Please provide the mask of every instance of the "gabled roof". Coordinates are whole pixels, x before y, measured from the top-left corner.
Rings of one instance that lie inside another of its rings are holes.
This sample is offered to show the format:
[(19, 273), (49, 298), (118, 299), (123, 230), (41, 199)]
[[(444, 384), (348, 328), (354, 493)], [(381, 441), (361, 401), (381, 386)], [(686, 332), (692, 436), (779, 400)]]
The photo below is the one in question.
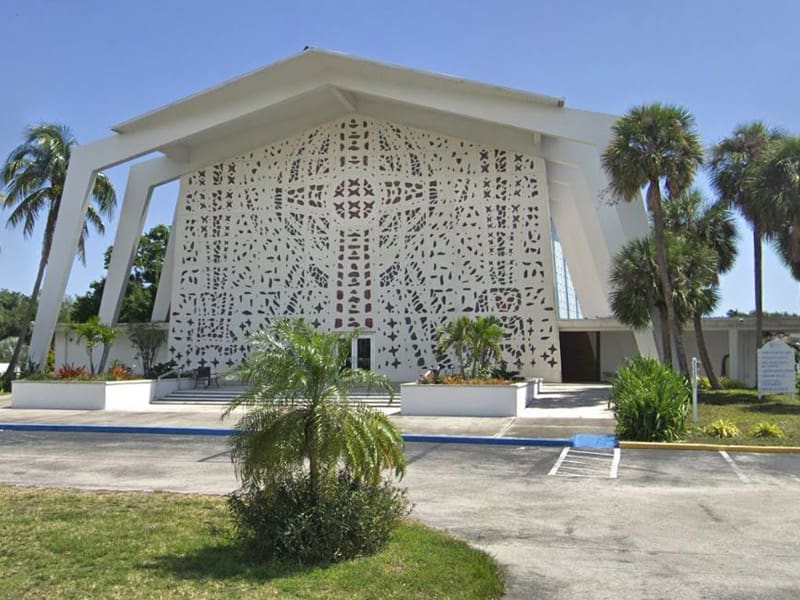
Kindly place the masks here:
[(405, 84), (413, 80), (414, 85), (436, 87), (464, 94), (471, 94), (491, 98), (504, 98), (551, 107), (564, 107), (566, 99), (483, 83), (455, 76), (424, 71), (315, 48), (309, 48), (301, 52), (201, 91), (113, 126), (112, 130), (118, 133), (127, 133), (156, 126), (175, 118), (191, 115), (199, 115), (230, 103), (235, 103), (243, 97), (264, 91), (272, 87), (285, 86), (313, 78), (327, 79), (334, 85), (338, 77), (355, 76), (373, 78), (378, 81)]

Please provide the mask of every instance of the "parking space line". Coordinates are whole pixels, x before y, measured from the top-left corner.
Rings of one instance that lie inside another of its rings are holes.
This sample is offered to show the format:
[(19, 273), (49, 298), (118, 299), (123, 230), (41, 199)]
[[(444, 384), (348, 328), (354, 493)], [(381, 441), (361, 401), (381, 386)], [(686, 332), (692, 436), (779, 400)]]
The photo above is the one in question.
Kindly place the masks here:
[(750, 483), (749, 477), (741, 470), (732, 457), (724, 450), (720, 450), (719, 453), (722, 457), (731, 467), (741, 482), (746, 483)]
[(566, 457), (570, 449), (568, 446), (563, 448), (561, 453), (555, 464), (553, 466), (547, 476), (555, 475), (558, 471)]
[(618, 469), (621, 456), (620, 448), (614, 448), (612, 463), (610, 469), (609, 477), (613, 479), (618, 479)]
[(548, 476), (578, 477), (589, 478), (616, 479), (618, 474), (619, 454), (619, 448), (613, 449), (611, 453), (565, 447), (549, 472)]

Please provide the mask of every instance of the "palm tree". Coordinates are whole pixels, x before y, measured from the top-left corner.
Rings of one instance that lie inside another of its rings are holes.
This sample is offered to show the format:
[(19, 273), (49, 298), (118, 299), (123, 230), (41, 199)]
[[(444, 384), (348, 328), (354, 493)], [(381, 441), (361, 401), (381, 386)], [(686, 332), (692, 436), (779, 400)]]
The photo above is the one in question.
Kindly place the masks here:
[(800, 137), (787, 137), (773, 144), (764, 154), (754, 169), (750, 183), (753, 189), (755, 207), (766, 220), (765, 233), (774, 240), (779, 253), (796, 279), (800, 273)]
[(487, 376), (495, 363), (499, 360), (502, 350), (502, 343), (504, 332), (501, 320), (494, 316), (477, 316), (472, 323), (469, 342), (472, 366), (471, 377)]
[[(703, 160), (702, 144), (694, 127), (694, 118), (684, 108), (656, 103), (632, 108), (628, 114), (620, 118), (612, 127), (613, 136), (602, 157), (603, 166), (609, 175), (611, 192), (627, 201), (639, 198), (642, 188), (646, 186), (646, 203), (653, 224), (656, 258), (659, 276), (664, 294), (667, 323), (674, 339), (681, 372), (688, 372), (680, 329), (676, 320), (668, 269), (664, 222), (662, 184), (668, 198), (677, 197), (690, 187), (696, 172)], [(664, 360), (671, 365), (671, 358), (665, 345)]]
[(782, 134), (776, 130), (767, 128), (762, 122), (753, 122), (736, 128), (731, 137), (723, 139), (713, 147), (709, 163), (709, 167), (712, 183), (721, 200), (735, 206), (750, 225), (753, 233), (755, 310), (756, 314), (756, 347), (760, 346), (763, 328), (763, 302), (762, 243), (768, 228), (760, 203), (756, 201), (753, 183), (753, 170), (767, 150), (782, 138)]
[(403, 476), (405, 464), (401, 434), (384, 414), (362, 405), (352, 405), (347, 402), (347, 393), (356, 386), (378, 386), (392, 393), (391, 385), (386, 378), (368, 371), (343, 368), (351, 340), (358, 334), (320, 333), (302, 319), (279, 321), (271, 331), (262, 331), (251, 337), (251, 351), (237, 372), (242, 381), (250, 385), (249, 391), (231, 403), (224, 416), (229, 416), (238, 408), (248, 409), (237, 424), (238, 433), (232, 436), (232, 458), (242, 482), (258, 486), (273, 485), (289, 474), (306, 469), (315, 497), (319, 497), (322, 487), (342, 467), (359, 480), (373, 483), (379, 480), (384, 469), (394, 469), (397, 476)]
[[(699, 242), (668, 231), (666, 235), (668, 262), (670, 270), (670, 279), (673, 284), (673, 302), (677, 322), (682, 329), (689, 319), (693, 320), (697, 342), (704, 368), (714, 386), (719, 386), (706, 347), (701, 324), (702, 316), (713, 311), (719, 301), (717, 269), (717, 258), (713, 250)], [(632, 240), (621, 249), (613, 260), (610, 279), (611, 285), (611, 307), (615, 317), (622, 323), (637, 329), (645, 328), (655, 319), (654, 310), (658, 313), (662, 337), (669, 337), (669, 329), (666, 319), (665, 303), (656, 261), (653, 235), (643, 239)]]
[(459, 374), (463, 378), (467, 362), (469, 343), (472, 327), (472, 319), (468, 316), (462, 316), (457, 319), (440, 328), (438, 332), (437, 345), (437, 352), (442, 355), (446, 355), (448, 351), (452, 350), (456, 357), (459, 367)]
[[(2, 169), (2, 182), (7, 192), (2, 205), (11, 211), (6, 226), (15, 227), (22, 224), (24, 237), (31, 237), (42, 212), (46, 215), (39, 266), (31, 296), (32, 301), (21, 325), (19, 340), (4, 377), (6, 383), (12, 378), (20, 355), (21, 348), (27, 340), (33, 315), (33, 308), (39, 292), (51, 247), (72, 149), (78, 143), (69, 128), (60, 124), (45, 123), (31, 126), (27, 130), (24, 142), (10, 153)], [(78, 245), (78, 256), (85, 265), (85, 242), (91, 227), (102, 235), (104, 231), (103, 217), (111, 218), (117, 198), (110, 180), (103, 173), (98, 173), (91, 191), (91, 202), (87, 210)]]
[(693, 189), (668, 203), (665, 207), (665, 224), (672, 235), (684, 239), (688, 244), (682, 260), (678, 260), (673, 272), (682, 276), (682, 283), (673, 278), (676, 296), (684, 294), (683, 302), (686, 306), (692, 319), (701, 360), (712, 387), (721, 388), (708, 354), (702, 327), (702, 317), (712, 312), (719, 301), (719, 275), (728, 272), (733, 266), (737, 255), (736, 238), (736, 227), (727, 203), (719, 202), (709, 204), (705, 202), (699, 190)]
[(663, 346), (665, 352), (671, 352), (669, 341), (669, 328), (667, 322), (663, 295), (659, 280), (652, 235), (645, 238), (632, 240), (622, 247), (613, 259), (610, 276), (611, 289), (610, 298), (611, 308), (615, 318), (624, 324), (638, 330), (646, 328), (656, 320), (654, 313), (658, 313), (661, 335), (665, 342)]

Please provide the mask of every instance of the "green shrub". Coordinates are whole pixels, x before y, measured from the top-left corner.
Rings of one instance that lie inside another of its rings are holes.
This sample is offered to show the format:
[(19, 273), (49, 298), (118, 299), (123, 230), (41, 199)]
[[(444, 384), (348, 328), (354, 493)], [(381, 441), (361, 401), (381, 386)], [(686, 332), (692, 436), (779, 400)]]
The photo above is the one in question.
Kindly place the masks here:
[(737, 438), (741, 436), (741, 432), (737, 426), (732, 421), (725, 419), (718, 419), (703, 428), (703, 432), (708, 436), (720, 438)]
[(774, 438), (781, 439), (785, 437), (785, 434), (778, 424), (767, 422), (759, 422), (754, 425), (750, 432), (753, 437), (760, 438)]
[(620, 439), (642, 441), (671, 441), (682, 438), (686, 432), (685, 424), (688, 414), (690, 399), (689, 388), (685, 379), (655, 359), (636, 356), (617, 372), (612, 381), (611, 397), (617, 422), (616, 434)]
[(266, 561), (273, 559), (293, 561), (303, 564), (323, 564), (375, 553), (385, 545), (392, 530), (411, 510), (405, 491), (397, 488), (386, 481), (376, 484), (359, 481), (342, 471), (338, 477), (327, 482), (321, 494), (315, 496), (309, 475), (305, 472), (286, 477), (273, 487), (263, 488), (254, 487), (242, 488), (230, 495), (228, 500), (238, 536), (252, 548), (256, 559)]
[(753, 389), (752, 386), (747, 385), (745, 382), (725, 376), (719, 378), (720, 383), (724, 389)]

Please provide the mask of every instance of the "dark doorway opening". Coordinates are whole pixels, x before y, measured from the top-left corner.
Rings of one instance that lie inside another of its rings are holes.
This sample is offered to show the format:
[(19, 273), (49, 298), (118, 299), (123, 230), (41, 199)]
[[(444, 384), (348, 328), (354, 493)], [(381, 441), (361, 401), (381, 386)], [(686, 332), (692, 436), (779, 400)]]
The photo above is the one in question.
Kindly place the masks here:
[(600, 332), (561, 332), (560, 337), (562, 372), (562, 381), (566, 383), (589, 382), (600, 382)]
[(358, 369), (371, 370), (371, 338), (357, 338), (356, 343), (356, 366)]

